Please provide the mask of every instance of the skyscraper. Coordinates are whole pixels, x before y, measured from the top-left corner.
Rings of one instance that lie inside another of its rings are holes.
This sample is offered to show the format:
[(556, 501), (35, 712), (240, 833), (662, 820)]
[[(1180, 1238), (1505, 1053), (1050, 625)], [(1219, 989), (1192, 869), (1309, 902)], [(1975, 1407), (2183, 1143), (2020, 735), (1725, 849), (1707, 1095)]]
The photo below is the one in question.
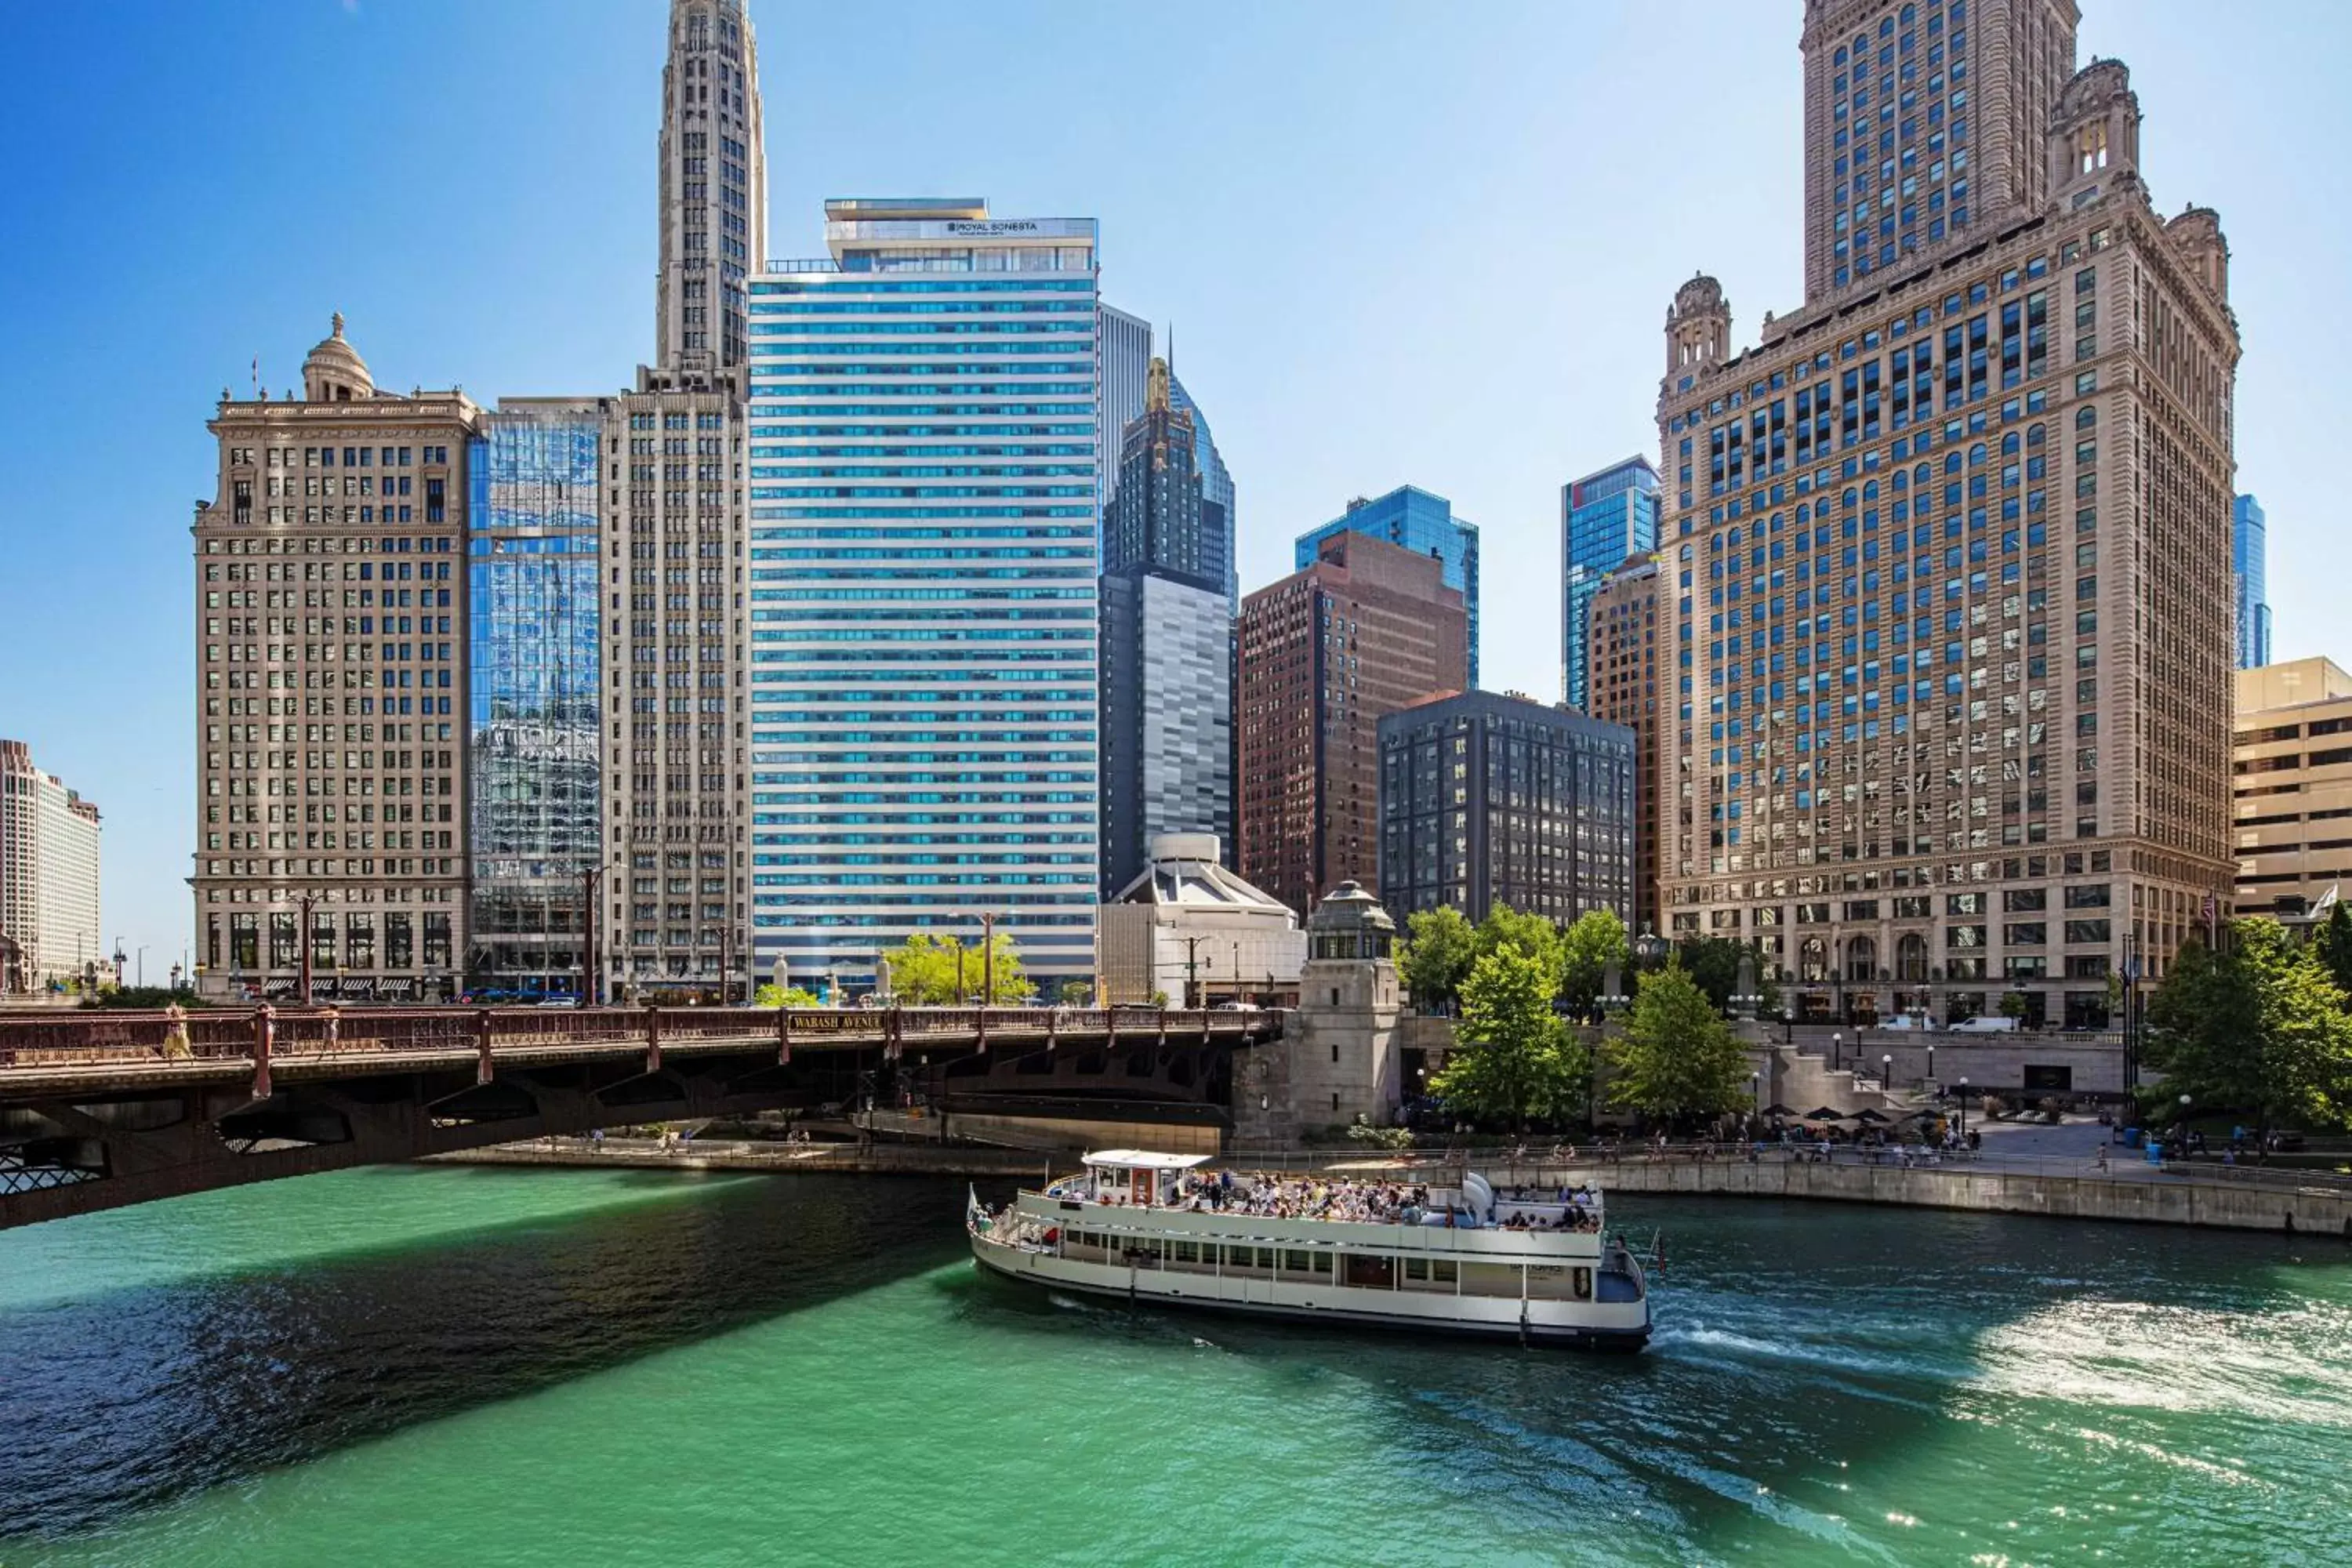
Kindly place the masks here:
[(661, 226), (657, 286), (656, 363), (665, 370), (710, 374), (741, 366), (746, 361), (745, 306), (747, 279), (765, 268), (766, 185), (756, 42), (744, 0), (671, 0), (659, 154)]
[(504, 399), (472, 443), (467, 548), (470, 777), (467, 841), (471, 860), (468, 989), (476, 994), (583, 994), (586, 988), (587, 886), (583, 875), (600, 864), (600, 453), (605, 414), (599, 399)]
[(604, 401), (603, 553), (608, 578), (602, 634), (605, 715), (598, 916), (589, 932), (609, 996), (740, 997), (749, 991), (748, 648), (745, 428), (748, 280), (765, 265), (767, 211), (756, 45), (742, 0), (672, 0), (659, 153), (662, 189), (655, 366), (640, 367), (634, 390)]
[(0, 739), (0, 996), (36, 991), (89, 978), (93, 963), (110, 969), (100, 938), (100, 818), (97, 805), (36, 765), (26, 743)]
[(2256, 498), (2250, 493), (2234, 496), (2232, 516), (2232, 574), (2234, 595), (2235, 667), (2242, 669), (2258, 668), (2271, 663), (2271, 610), (2266, 598), (2266, 516)]
[(2072, 75), (2074, 9), (2067, 0), (1813, 0), (1805, 26), (1809, 302), (1735, 358), (1729, 307), (1711, 278), (1685, 282), (1669, 310), (1658, 416), (1671, 500), (1662, 523), (1658, 647), (1674, 650), (1674, 723), (1662, 727), (1661, 881), (1670, 932), (1751, 936), (1783, 969), (1783, 994), (1800, 1016), (1864, 1018), (1921, 1005), (1947, 1017), (1993, 1011), (2016, 992), (2028, 1017), (2084, 1026), (2107, 1018), (2106, 984), (2131, 954), (2159, 977), (2188, 932), (2229, 896), (2231, 426), (2238, 332), (2228, 301), (2228, 245), (2210, 208), (2158, 216), (2139, 163), (2139, 108), (2122, 64), (2102, 59)]
[(1468, 685), (1475, 686), (1478, 672), (1479, 603), (1478, 531), (1475, 526), (1454, 518), (1445, 499), (1408, 485), (1374, 500), (1353, 500), (1342, 516), (1300, 537), (1296, 543), (1295, 566), (1303, 571), (1315, 562), (1324, 542), (1343, 531), (1387, 542), (1440, 561), (1444, 584), (1461, 595), (1466, 614)]
[(1587, 671), (1590, 604), (1608, 575), (1630, 558), (1655, 548), (1658, 478), (1647, 458), (1637, 456), (1563, 486), (1561, 498), (1564, 699), (1572, 709), (1591, 711)]
[(1631, 921), (1635, 806), (1635, 736), (1631, 730), (1514, 696), (1472, 691), (1415, 705), (1384, 716), (1379, 722), (1380, 901), (1399, 920), (1414, 911), (1451, 906), (1478, 923), (1498, 905), (1569, 924), (1589, 910), (1604, 910)]
[(1222, 552), (1225, 589), (1230, 611), (1238, 615), (1239, 604), (1236, 531), (1237, 522), (1236, 494), (1234, 480), (1217, 447), (1205, 416), (1175, 374), (1171, 363), (1170, 384), (1171, 406), (1192, 415), (1195, 443), (1194, 464), (1202, 478), (1203, 510), (1202, 530), (1205, 546)]
[(1108, 898), (1128, 885), (1147, 864), (1150, 841), (1162, 835), (1212, 833), (1229, 842), (1232, 831), (1232, 617), (1222, 571), (1228, 553), (1213, 532), (1197, 462), (1196, 433), (1189, 412), (1172, 407), (1167, 365), (1150, 361), (1146, 410), (1124, 431), (1113, 501), (1105, 521), (1101, 611), (1103, 893)]
[(379, 389), (337, 318), (304, 363), (301, 398), (220, 399), (208, 428), (219, 443), (216, 499), (198, 505), (194, 521), (199, 843), (192, 866), (200, 991), (209, 996), (295, 997), (307, 945), (316, 996), (393, 1000), (455, 997), (467, 952), (467, 574), (469, 461), (483, 414), (459, 391), (397, 395)]
[(1468, 637), (1461, 594), (1444, 583), (1442, 560), (1345, 529), (1324, 537), (1315, 560), (1300, 572), (1251, 594), (1244, 602), (1239, 632), (1239, 731), (1238, 867), (1243, 876), (1303, 914), (1331, 888), (1349, 879), (1376, 885), (1380, 843), (1378, 724), (1398, 709), (1466, 688)]
[(1144, 414), (1153, 336), (1150, 321), (1105, 303), (1097, 309), (1097, 332), (1101, 366), (1100, 419), (1097, 449), (1102, 456), (1097, 476), (1100, 505), (1108, 511), (1118, 476), (1117, 460), (1123, 435), (1129, 425)]
[(1659, 748), (1659, 659), (1657, 597), (1661, 573), (1655, 557), (1644, 557), (1623, 563), (1602, 581), (1590, 601), (1587, 635), (1588, 704), (1584, 710), (1593, 718), (1630, 729), (1635, 735), (1634, 865), (1629, 923), (1635, 931), (1654, 930), (1658, 922)]
[(761, 963), (782, 955), (796, 976), (870, 985), (877, 954), (918, 931), (977, 937), (984, 912), (1016, 941), (1033, 975), (1089, 975), (1097, 876), (1097, 289), (1096, 223), (1087, 218), (993, 219), (982, 200), (862, 200), (826, 204), (827, 258), (780, 264), (752, 282), (751, 528), (754, 922)]

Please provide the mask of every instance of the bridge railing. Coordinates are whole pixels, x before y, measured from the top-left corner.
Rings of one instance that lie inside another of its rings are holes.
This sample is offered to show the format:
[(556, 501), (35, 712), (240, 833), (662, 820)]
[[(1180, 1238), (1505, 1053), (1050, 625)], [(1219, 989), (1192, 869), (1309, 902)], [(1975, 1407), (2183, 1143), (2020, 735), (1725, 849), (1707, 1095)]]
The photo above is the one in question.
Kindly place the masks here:
[(910, 1038), (1113, 1034), (1128, 1037), (1199, 1037), (1252, 1033), (1271, 1016), (1262, 1013), (1225, 1010), (928, 1007), (791, 1010), (781, 1018), (774, 1010), (735, 1007), (337, 1007), (0, 1013), (0, 1068), (164, 1059), (250, 1059), (267, 1026), (272, 1058), (362, 1057), (399, 1051), (478, 1049), (486, 1033), (493, 1049), (735, 1040), (788, 1034), (803, 1042), (846, 1036)]

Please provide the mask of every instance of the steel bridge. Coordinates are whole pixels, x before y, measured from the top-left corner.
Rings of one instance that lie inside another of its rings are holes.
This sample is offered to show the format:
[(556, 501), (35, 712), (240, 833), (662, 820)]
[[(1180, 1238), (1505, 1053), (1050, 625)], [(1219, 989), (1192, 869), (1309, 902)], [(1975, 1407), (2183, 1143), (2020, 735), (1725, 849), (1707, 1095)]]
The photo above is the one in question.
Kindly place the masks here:
[(1230, 1053), (1279, 1037), (1283, 1015), (1256, 1011), (896, 1008), (851, 1010), (625, 1007), (277, 1008), (0, 1014), (0, 1228), (250, 1182), (415, 1158), (550, 1134), (922, 1093), (944, 1108), (1024, 1114), (1024, 1106), (1229, 1124)]

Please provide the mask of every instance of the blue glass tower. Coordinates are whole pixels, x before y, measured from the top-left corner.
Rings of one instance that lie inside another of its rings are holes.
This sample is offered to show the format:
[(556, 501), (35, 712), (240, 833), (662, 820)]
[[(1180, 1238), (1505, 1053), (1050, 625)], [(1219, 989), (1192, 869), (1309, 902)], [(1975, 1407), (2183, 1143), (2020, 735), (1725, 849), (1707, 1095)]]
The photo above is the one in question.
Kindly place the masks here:
[(1562, 489), (1563, 635), (1564, 700), (1580, 711), (1589, 711), (1588, 646), (1591, 603), (1610, 574), (1630, 558), (1656, 549), (1659, 479), (1649, 461), (1637, 456), (1568, 484)]
[(2235, 605), (2235, 664), (2240, 668), (2258, 668), (2271, 662), (2271, 609), (2266, 601), (2266, 517), (2255, 496), (2242, 493), (2233, 499), (2232, 569)]
[(506, 399), (472, 444), (468, 521), (468, 725), (472, 787), (467, 837), (473, 865), (467, 983), (476, 994), (576, 994), (586, 951), (583, 870), (596, 865), (599, 844), (599, 629), (598, 597), (600, 403), (594, 399)]
[(1097, 278), (1093, 219), (992, 219), (982, 201), (828, 201), (826, 258), (773, 262), (751, 282), (750, 454), (752, 931), (756, 959), (856, 989), (874, 983), (877, 954), (919, 931), (978, 940), (982, 915), (992, 913), (1040, 981), (1091, 974), (1097, 880)]
[(1315, 563), (1321, 542), (1340, 531), (1350, 531), (1392, 543), (1441, 561), (1443, 584), (1462, 593), (1468, 626), (1467, 672), (1472, 688), (1477, 685), (1479, 663), (1478, 530), (1475, 525), (1454, 518), (1448, 500), (1407, 485), (1374, 500), (1356, 499), (1342, 516), (1299, 538), (1296, 545), (1296, 569), (1302, 571)]
[(1194, 465), (1202, 480), (1203, 547), (1222, 552), (1224, 587), (1230, 614), (1238, 615), (1239, 606), (1235, 490), (1233, 479), (1216, 446), (1204, 415), (1171, 369), (1171, 400), (1173, 407), (1191, 414), (1194, 431)]

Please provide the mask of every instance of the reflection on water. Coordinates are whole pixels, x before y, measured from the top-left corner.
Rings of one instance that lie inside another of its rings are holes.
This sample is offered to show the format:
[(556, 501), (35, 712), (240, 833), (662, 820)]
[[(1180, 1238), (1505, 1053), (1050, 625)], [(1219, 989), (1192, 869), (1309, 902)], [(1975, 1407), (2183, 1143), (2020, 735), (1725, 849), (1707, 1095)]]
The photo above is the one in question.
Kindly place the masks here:
[[(0, 1478), (0, 1531), (42, 1543), (43, 1562), (1732, 1562), (2352, 1561), (2344, 1434), (2352, 1418), (2352, 1266), (2336, 1251), (2299, 1262), (2276, 1239), (1845, 1207), (1627, 1200), (1622, 1218), (1666, 1226), (1671, 1258), (1651, 1352), (1621, 1359), (1343, 1334), (1101, 1306), (975, 1278), (961, 1256), (956, 1184), (815, 1177), (692, 1184), (664, 1177), (432, 1170), (318, 1178), (0, 1237), (0, 1415), (16, 1446)], [(23, 1287), (24, 1267), (86, 1275), (103, 1288)], [(452, 1493), (496, 1496), (498, 1508), (448, 1508)]]

